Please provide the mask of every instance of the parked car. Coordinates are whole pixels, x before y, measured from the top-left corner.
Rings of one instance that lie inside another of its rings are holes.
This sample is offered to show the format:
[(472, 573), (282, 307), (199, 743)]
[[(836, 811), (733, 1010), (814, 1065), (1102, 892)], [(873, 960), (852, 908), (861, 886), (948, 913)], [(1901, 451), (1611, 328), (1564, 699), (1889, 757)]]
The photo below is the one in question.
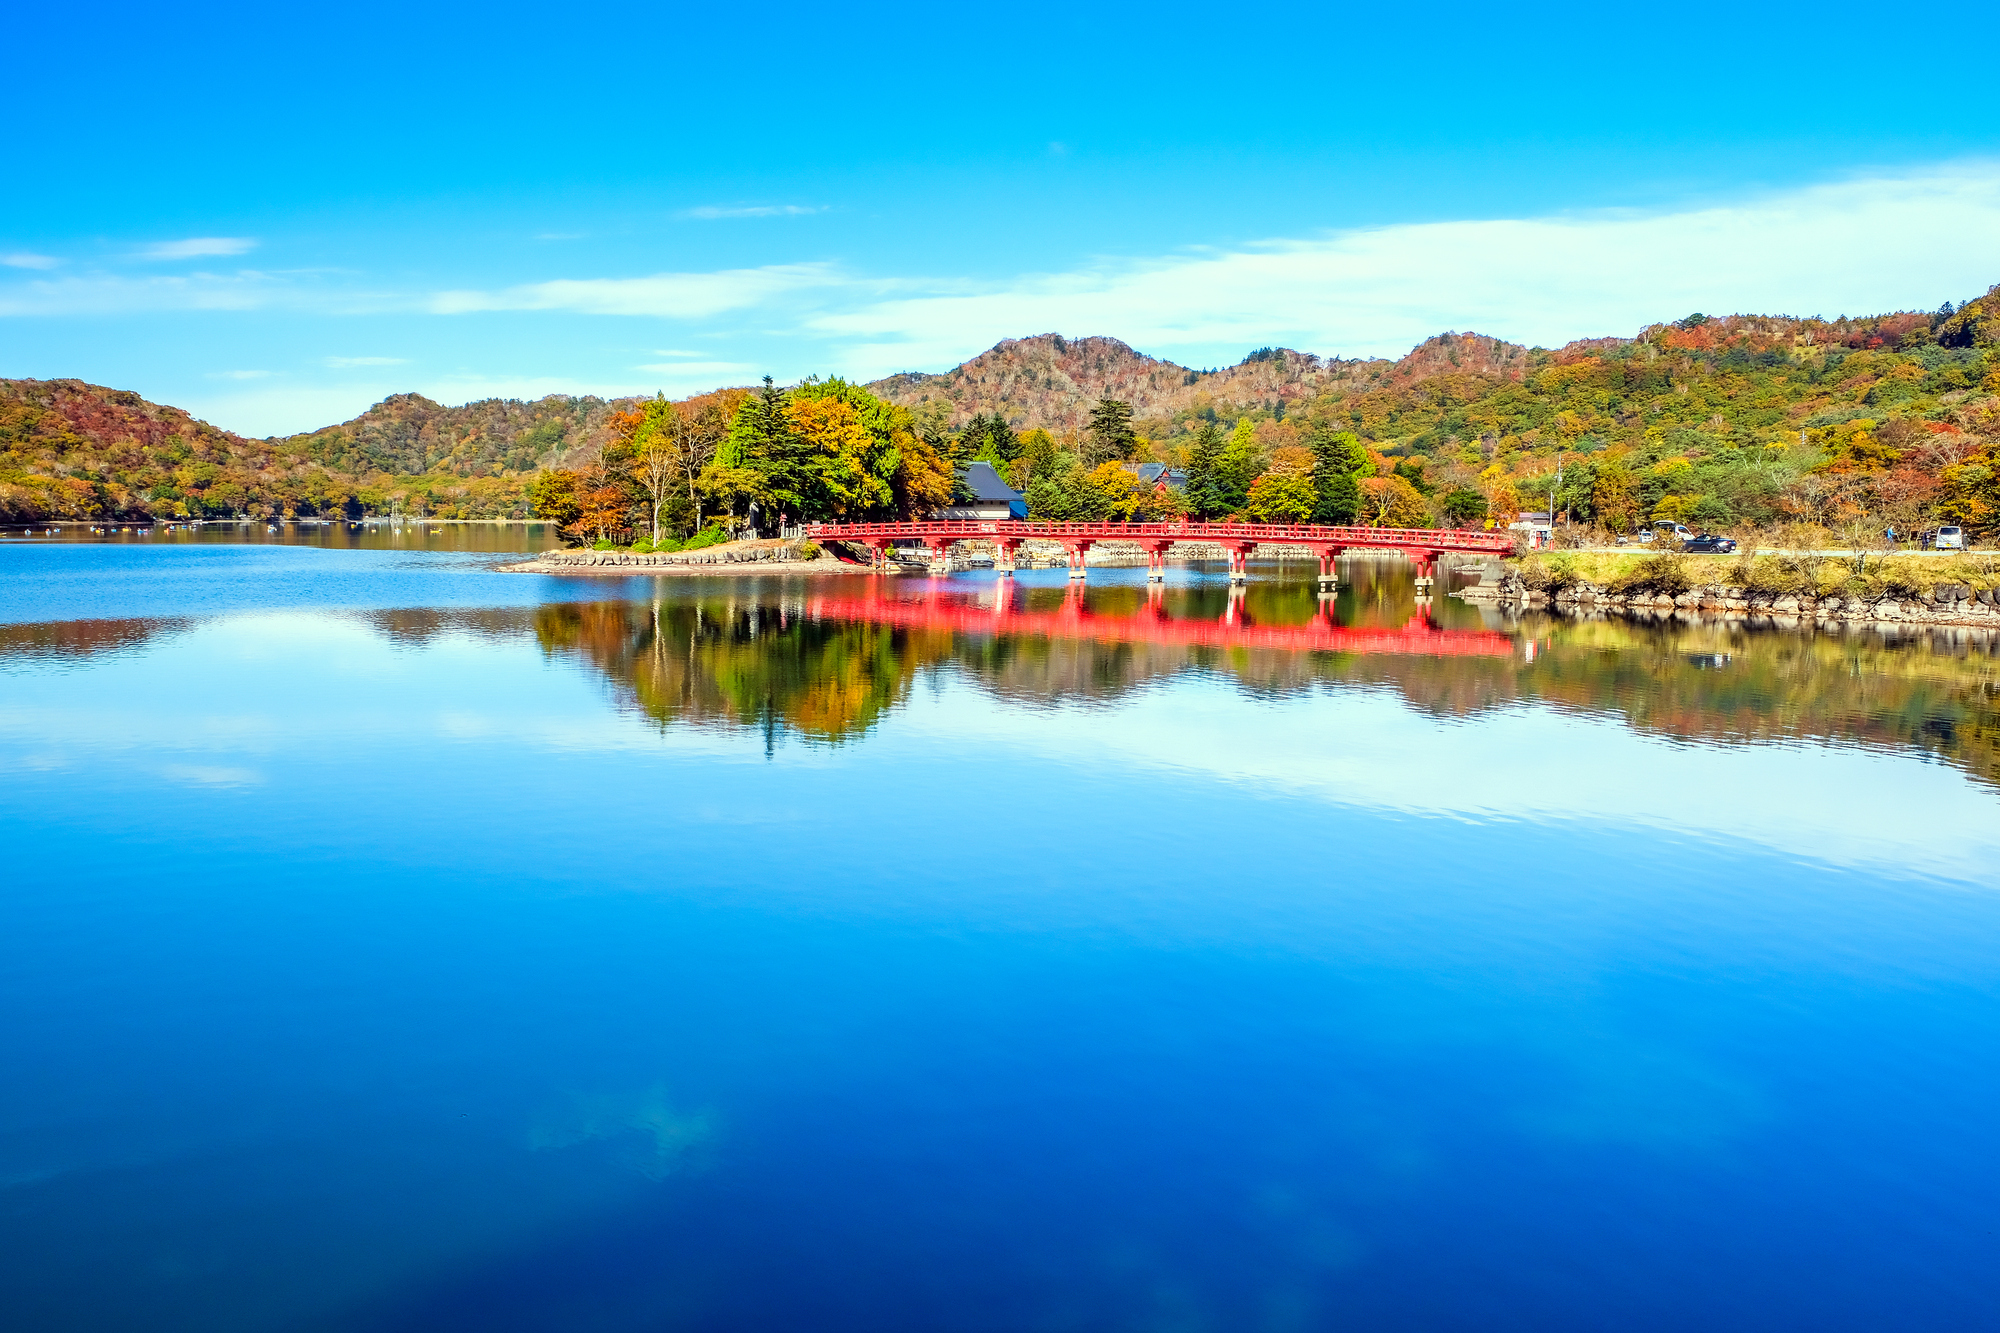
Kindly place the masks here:
[(1965, 540), (1962, 527), (1953, 525), (1940, 526), (1935, 531), (1923, 534), (1919, 544), (1925, 549), (1948, 550), (1965, 550)]
[(1685, 542), (1683, 548), (1686, 552), (1722, 554), (1734, 553), (1738, 548), (1737, 541), (1724, 536), (1705, 534), (1693, 538)]

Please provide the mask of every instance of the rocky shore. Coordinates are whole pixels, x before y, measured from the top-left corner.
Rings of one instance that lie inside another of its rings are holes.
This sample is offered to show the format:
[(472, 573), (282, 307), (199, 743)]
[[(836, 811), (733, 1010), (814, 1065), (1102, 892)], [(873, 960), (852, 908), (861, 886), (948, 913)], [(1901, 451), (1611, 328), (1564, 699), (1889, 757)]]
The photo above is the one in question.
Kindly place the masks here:
[(1585, 581), (1568, 584), (1553, 592), (1528, 588), (1518, 571), (1509, 571), (1495, 583), (1482, 583), (1462, 589), (1456, 595), (1471, 602), (1523, 608), (1546, 608), (1558, 611), (1629, 611), (1751, 617), (1833, 622), (1965, 627), (2000, 629), (2000, 612), (1994, 589), (1942, 581), (1921, 594), (1871, 599), (1837, 594), (1815, 596), (1790, 593), (1768, 594), (1721, 584), (1704, 584), (1675, 594), (1662, 591), (1617, 592)]

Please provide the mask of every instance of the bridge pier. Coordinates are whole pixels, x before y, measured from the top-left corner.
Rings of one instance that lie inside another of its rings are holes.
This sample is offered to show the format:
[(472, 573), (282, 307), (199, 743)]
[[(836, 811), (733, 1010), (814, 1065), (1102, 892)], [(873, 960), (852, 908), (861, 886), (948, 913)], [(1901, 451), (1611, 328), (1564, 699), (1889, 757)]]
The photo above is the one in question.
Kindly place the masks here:
[(1438, 553), (1427, 551), (1408, 551), (1408, 556), (1413, 563), (1414, 581), (1418, 599), (1428, 599), (1432, 593), (1435, 557)]
[(1229, 579), (1232, 584), (1241, 583), (1247, 580), (1247, 556), (1257, 543), (1251, 542), (1239, 541), (1223, 543), (1229, 558)]
[(1149, 583), (1163, 582), (1165, 577), (1166, 555), (1172, 544), (1171, 542), (1154, 541), (1145, 544), (1148, 557), (1148, 568), (1147, 579)]
[(1329, 545), (1320, 545), (1314, 547), (1319, 559), (1318, 587), (1321, 594), (1325, 595), (1337, 590), (1338, 579), (1336, 562), (1343, 548)]
[(1073, 580), (1087, 579), (1087, 552), (1093, 541), (1089, 539), (1071, 539), (1064, 543), (1069, 553), (1069, 566), (1068, 577)]
[(929, 572), (932, 576), (948, 575), (950, 571), (949, 550), (954, 543), (950, 539), (938, 537), (926, 537), (925, 544), (930, 551)]
[(1022, 543), (1018, 540), (999, 539), (995, 541), (996, 552), (994, 568), (997, 574), (1002, 577), (1011, 577), (1016, 571), (1017, 553)]

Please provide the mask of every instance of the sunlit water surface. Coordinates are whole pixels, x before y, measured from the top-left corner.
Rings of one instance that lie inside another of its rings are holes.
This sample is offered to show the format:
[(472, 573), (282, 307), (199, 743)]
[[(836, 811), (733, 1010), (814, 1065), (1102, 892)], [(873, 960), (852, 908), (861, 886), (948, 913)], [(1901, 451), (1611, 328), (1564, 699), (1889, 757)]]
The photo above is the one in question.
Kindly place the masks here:
[(1055, 572), (926, 579), (567, 580), (500, 573), (470, 540), (431, 546), (7, 541), (0, 562), (0, 1303), (9, 1327), (64, 1330), (1991, 1329), (2000, 1303), (2000, 926), (1995, 653), (1985, 641), (1499, 618), (1446, 598), (1426, 612), (1396, 566), (1354, 564), (1336, 602), (1267, 566), (1238, 601), (1213, 573), (1178, 569), (1157, 597), (1138, 571), (1098, 571), (1080, 596)]

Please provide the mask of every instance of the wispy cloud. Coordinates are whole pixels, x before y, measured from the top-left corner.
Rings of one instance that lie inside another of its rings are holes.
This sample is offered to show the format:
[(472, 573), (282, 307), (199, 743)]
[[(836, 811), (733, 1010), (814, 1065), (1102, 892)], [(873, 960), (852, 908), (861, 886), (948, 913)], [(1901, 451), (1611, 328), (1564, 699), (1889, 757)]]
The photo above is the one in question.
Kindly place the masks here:
[(808, 289), (834, 287), (845, 281), (831, 264), (810, 263), (704, 273), (667, 273), (638, 278), (566, 279), (509, 288), (498, 292), (451, 291), (435, 294), (429, 305), (434, 312), (447, 314), (513, 310), (556, 310), (592, 314), (651, 316), (680, 319), (698, 319), (762, 304), (774, 298)]
[(749, 363), (711, 360), (707, 361), (678, 361), (640, 365), (635, 369), (663, 376), (676, 381), (714, 381), (718, 383), (730, 378), (740, 378), (751, 373), (755, 367)]
[(1633, 332), (1646, 323), (1693, 311), (1839, 314), (1962, 299), (1991, 283), (1991, 256), (2000, 250), (2000, 163), (1975, 161), (1902, 177), (1856, 179), (1686, 210), (1595, 212), (1541, 218), (1410, 224), (1097, 265), (976, 286), (948, 279), (904, 295), (806, 316), (803, 330), (844, 344), (845, 368), (856, 374), (951, 363), (1004, 337), (1053, 328), (1078, 334), (1111, 333), (1150, 350), (1237, 349), (1276, 341), (1324, 353), (1395, 355), (1438, 330), (1471, 329), (1547, 346), (1585, 335)]
[(323, 359), (323, 363), (329, 368), (338, 369), (400, 365), (409, 364), (406, 358), (375, 356), (349, 357), (329, 356)]
[(140, 250), (137, 257), (149, 260), (176, 260), (205, 257), (226, 257), (244, 254), (254, 248), (258, 242), (251, 238), (205, 237), (155, 243)]
[(275, 372), (259, 369), (208, 372), (208, 378), (244, 381), (268, 378)]
[(0, 256), (0, 264), (9, 267), (34, 270), (48, 270), (58, 267), (63, 261), (58, 257), (26, 252), (15, 252)]
[(717, 206), (711, 205), (684, 210), (675, 216), (687, 219), (706, 220), (771, 217), (778, 216), (804, 216), (826, 211), (826, 206), (770, 205)]
[(263, 775), (256, 770), (239, 767), (208, 765), (172, 764), (161, 767), (161, 775), (171, 782), (187, 786), (228, 789), (258, 785), (264, 781)]

